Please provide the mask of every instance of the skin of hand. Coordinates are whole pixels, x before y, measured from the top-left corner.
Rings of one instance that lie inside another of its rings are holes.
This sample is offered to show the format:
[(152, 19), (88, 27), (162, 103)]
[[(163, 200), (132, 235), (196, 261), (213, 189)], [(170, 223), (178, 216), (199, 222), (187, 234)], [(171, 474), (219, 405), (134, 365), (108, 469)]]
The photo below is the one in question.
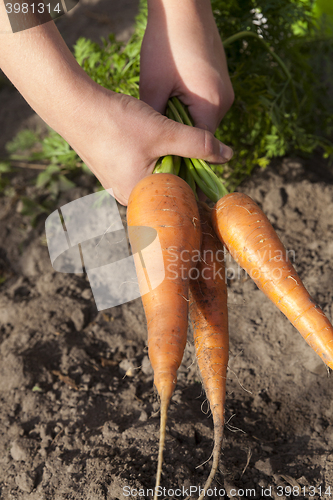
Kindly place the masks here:
[[(164, 112), (168, 98), (176, 95), (186, 105), (197, 127), (205, 128), (214, 133), (221, 120), (233, 103), (234, 94), (228, 72), (225, 54), (212, 12), (210, 0), (152, 0), (148, 0), (148, 21), (141, 51), (140, 80), (140, 98), (162, 114)], [(226, 147), (226, 159), (231, 158), (231, 149)]]
[[(15, 34), (1, 33), (0, 67), (35, 111), (69, 143), (100, 181), (105, 189), (112, 189), (115, 197), (120, 203), (126, 205), (132, 189), (140, 179), (151, 173), (158, 158), (168, 154), (202, 158), (215, 163), (225, 162), (225, 148), (210, 132), (185, 126), (172, 121), (163, 116), (147, 104), (134, 98), (109, 91), (92, 81), (78, 64), (66, 45), (53, 21)], [(0, 28), (2, 15), (0, 2)]]
[(105, 188), (112, 188), (115, 198), (122, 204), (126, 205), (130, 194), (133, 188), (139, 180), (152, 172), (158, 157), (170, 154), (182, 156), (203, 158), (214, 163), (225, 161), (221, 154), (221, 146), (224, 155), (224, 146), (209, 132), (205, 130), (192, 128), (179, 124), (163, 116), (142, 101), (125, 95), (114, 93), (97, 86), (89, 101), (85, 101), (84, 108), (77, 114), (79, 122), (69, 136), (66, 130), (63, 135), (82, 159), (95, 174)]

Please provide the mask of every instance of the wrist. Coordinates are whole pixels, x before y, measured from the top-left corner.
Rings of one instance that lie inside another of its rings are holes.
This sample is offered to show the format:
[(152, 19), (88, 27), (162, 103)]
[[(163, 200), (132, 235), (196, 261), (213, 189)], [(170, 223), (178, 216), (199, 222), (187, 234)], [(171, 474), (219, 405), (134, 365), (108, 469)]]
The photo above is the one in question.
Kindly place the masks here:
[(171, 21), (180, 18), (184, 21), (184, 16), (196, 14), (205, 14), (207, 13), (212, 14), (211, 1), (209, 0), (181, 0), (181, 2), (178, 0), (147, 0), (148, 8), (148, 15), (153, 15), (157, 17), (162, 17), (166, 18)]
[[(194, 42), (197, 56), (200, 57), (201, 49), (210, 44), (214, 50), (216, 42), (221, 44), (221, 40), (217, 29), (212, 10), (210, 0), (178, 0), (148, 0), (148, 28), (154, 33), (158, 42), (161, 38), (166, 37), (171, 51), (174, 51), (174, 45), (180, 46), (184, 49), (190, 50)], [(163, 43), (166, 43), (164, 39)]]

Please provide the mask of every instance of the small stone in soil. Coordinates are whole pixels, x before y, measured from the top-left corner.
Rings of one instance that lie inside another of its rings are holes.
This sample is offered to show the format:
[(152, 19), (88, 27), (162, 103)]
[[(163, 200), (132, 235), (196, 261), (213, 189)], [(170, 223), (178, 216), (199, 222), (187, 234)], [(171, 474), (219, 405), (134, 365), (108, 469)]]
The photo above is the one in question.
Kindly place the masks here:
[(15, 481), (18, 487), (23, 491), (30, 493), (34, 489), (34, 485), (35, 479), (31, 473), (24, 472), (20, 474), (15, 478)]

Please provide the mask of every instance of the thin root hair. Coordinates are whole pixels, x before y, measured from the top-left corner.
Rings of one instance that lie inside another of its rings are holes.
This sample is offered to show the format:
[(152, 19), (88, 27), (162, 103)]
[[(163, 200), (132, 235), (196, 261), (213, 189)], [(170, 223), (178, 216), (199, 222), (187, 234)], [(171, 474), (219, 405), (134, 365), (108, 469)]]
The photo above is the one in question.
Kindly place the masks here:
[(247, 433), (243, 430), (237, 427), (233, 426), (229, 424), (230, 420), (235, 416), (236, 416), (236, 414), (232, 414), (234, 415), (231, 415), (227, 422), (225, 423), (225, 427), (226, 427), (232, 432), (241, 432), (245, 434)]
[[(210, 412), (210, 406), (207, 398), (205, 398), (201, 405), (201, 410), (204, 415), (208, 415)], [(204, 411), (203, 407), (206, 402), (207, 404), (207, 409), (208, 410)]]
[(242, 389), (246, 392), (252, 395), (253, 393), (249, 390), (244, 387), (240, 381), (236, 373), (229, 367), (228, 366), (228, 370), (235, 376), (237, 381)]
[(197, 469), (203, 466), (207, 463), (209, 462), (209, 460), (213, 457), (213, 453), (214, 449), (211, 453), (211, 454), (207, 460), (206, 460), (201, 464), (195, 467)]
[(241, 474), (241, 478), (243, 476), (249, 464), (250, 460), (252, 456), (252, 451), (250, 447), (248, 450), (247, 457), (247, 461), (243, 470)]

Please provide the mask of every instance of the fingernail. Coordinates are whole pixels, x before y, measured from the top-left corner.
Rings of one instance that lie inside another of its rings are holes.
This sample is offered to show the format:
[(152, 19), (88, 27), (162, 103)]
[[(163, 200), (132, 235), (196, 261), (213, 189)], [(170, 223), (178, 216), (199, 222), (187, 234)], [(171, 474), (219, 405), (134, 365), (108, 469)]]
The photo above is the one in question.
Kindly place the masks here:
[(233, 154), (233, 150), (229, 147), (223, 144), (220, 144), (220, 154), (223, 158), (225, 161), (229, 161), (232, 158)]

